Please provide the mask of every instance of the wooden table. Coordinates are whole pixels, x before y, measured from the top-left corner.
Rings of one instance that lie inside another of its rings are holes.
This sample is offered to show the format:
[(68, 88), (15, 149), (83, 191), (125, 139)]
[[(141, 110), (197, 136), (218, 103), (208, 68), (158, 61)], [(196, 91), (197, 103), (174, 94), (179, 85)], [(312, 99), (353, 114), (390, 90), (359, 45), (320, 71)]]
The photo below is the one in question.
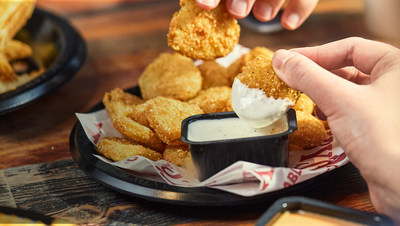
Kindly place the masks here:
[[(171, 51), (167, 45), (166, 36), (170, 19), (179, 6), (177, 0), (135, 0), (73, 1), (39, 0), (38, 6), (69, 19), (86, 40), (88, 49), (87, 59), (83, 67), (73, 79), (53, 93), (18, 111), (0, 117), (0, 183), (1, 187), (0, 204), (34, 211), (47, 215), (67, 219), (77, 223), (131, 223), (160, 225), (183, 224), (251, 225), (272, 204), (268, 202), (243, 208), (234, 207), (224, 208), (205, 208), (174, 206), (146, 201), (121, 194), (96, 183), (82, 172), (71, 158), (69, 150), (69, 134), (76, 120), (74, 112), (85, 112), (93, 105), (101, 100), (104, 93), (116, 87), (127, 88), (137, 85), (139, 76), (146, 66), (162, 52)], [(283, 31), (272, 34), (260, 34), (242, 27), (240, 43), (247, 47), (264, 46), (273, 49), (316, 45), (352, 36), (359, 36), (388, 42), (396, 46), (400, 46), (400, 42), (381, 39), (371, 36), (364, 28), (362, 0), (349, 1), (345, 0), (321, 0), (313, 14), (302, 27), (295, 31)], [(353, 208), (371, 212), (376, 212), (370, 201), (367, 186), (355, 167), (349, 164), (337, 170), (333, 175), (321, 179), (316, 185), (299, 190), (298, 194)]]

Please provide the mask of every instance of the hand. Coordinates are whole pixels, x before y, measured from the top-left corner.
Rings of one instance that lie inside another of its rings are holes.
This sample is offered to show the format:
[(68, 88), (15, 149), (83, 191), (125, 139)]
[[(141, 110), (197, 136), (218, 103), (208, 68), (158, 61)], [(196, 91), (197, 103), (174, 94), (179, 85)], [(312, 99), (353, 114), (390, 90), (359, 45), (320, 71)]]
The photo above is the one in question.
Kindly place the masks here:
[[(282, 7), (285, 2), (287, 2), (284, 12), (281, 19), (283, 25), (286, 29), (293, 30), (299, 27), (306, 19), (310, 15), (317, 4), (318, 0), (249, 0), (226, 0), (226, 7), (229, 13), (234, 17), (239, 19), (247, 16), (253, 7), (253, 14), (258, 20), (263, 21), (267, 21), (271, 20), (276, 17), (277, 13)], [(208, 10), (215, 8), (219, 4), (220, 0), (196, 0), (197, 4), (201, 7)]]
[(400, 175), (398, 171), (400, 163), (400, 152), (398, 141), (400, 134), (400, 50), (390, 45), (358, 38), (349, 38), (320, 46), (277, 51), (273, 58), (273, 66), (279, 77), (290, 86), (304, 92), (315, 102), (319, 109), (327, 118), (331, 130), (348, 157), (359, 170), (367, 182), (372, 202), (377, 210), (390, 216), (400, 224)]

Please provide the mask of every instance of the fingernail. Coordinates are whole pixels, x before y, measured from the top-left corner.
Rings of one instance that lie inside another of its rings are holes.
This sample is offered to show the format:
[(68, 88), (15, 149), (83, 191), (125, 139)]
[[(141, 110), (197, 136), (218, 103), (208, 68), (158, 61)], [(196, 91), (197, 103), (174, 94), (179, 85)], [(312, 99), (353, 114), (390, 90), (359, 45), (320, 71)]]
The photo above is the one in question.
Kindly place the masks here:
[(293, 29), (297, 28), (300, 18), (298, 14), (294, 13), (293, 13), (288, 16), (286, 21), (288, 26)]
[(198, 2), (204, 5), (210, 6), (214, 6), (215, 0), (198, 0)]
[(277, 51), (276, 51), (273, 57), (272, 62), (273, 67), (276, 73), (277, 73), (281, 76), (285, 75), (283, 74), (285, 73), (278, 73), (281, 72), (283, 66), (288, 59), (294, 55), (293, 53), (287, 50), (282, 49)]
[(258, 15), (258, 16), (263, 18), (260, 18), (266, 21), (271, 19), (272, 15), (272, 9), (271, 5), (263, 1), (260, 1), (260, 3), (258, 3), (256, 7), (253, 7), (253, 11), (255, 11)]
[(247, 0), (232, 0), (230, 6), (229, 6), (231, 13), (232, 13), (238, 16), (245, 16), (247, 11)]

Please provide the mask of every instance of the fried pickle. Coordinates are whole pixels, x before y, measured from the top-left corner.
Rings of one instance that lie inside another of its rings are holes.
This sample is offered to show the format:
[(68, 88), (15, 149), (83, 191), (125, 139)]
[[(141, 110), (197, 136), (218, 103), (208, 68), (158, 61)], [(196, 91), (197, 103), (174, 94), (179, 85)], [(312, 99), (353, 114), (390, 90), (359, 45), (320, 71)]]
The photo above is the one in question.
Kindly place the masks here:
[(261, 55), (260, 55), (253, 60), (247, 63), (243, 70), (235, 79), (232, 88), (232, 106), (236, 114), (243, 120), (251, 126), (255, 128), (261, 128), (271, 124), (283, 116), (290, 108), (294, 106), (300, 95), (300, 92), (291, 88), (282, 81), (280, 79), (275, 73), (272, 67), (271, 58)]
[(228, 75), (227, 69), (216, 62), (214, 61), (204, 61), (203, 63), (198, 66), (198, 68), (200, 71), (203, 79), (202, 84), (202, 89), (204, 90), (212, 87), (221, 86), (231, 86), (232, 84)]
[(120, 161), (132, 156), (136, 156), (137, 155), (142, 156), (154, 161), (160, 160), (162, 156), (161, 154), (155, 151), (138, 144), (128, 139), (124, 138), (119, 138), (115, 137), (113, 138), (102, 138), (97, 144), (97, 149), (99, 153), (110, 159), (114, 161)]
[(146, 117), (147, 109), (148, 107), (146, 103), (142, 103), (144, 104), (139, 104), (133, 107), (132, 109), (133, 111), (127, 116), (129, 117), (140, 124), (147, 127), (150, 127), (150, 125)]
[(240, 34), (240, 27), (235, 19), (227, 12), (224, 0), (220, 2), (216, 8), (211, 10), (204, 10), (197, 5), (195, 0), (180, 0), (181, 9), (173, 15), (170, 24), (168, 36), (168, 45), (176, 51), (186, 56), (198, 59), (211, 60), (228, 55), (238, 43)]
[(180, 100), (186, 100), (195, 96), (201, 88), (202, 80), (201, 74), (200, 72), (191, 59), (176, 53), (175, 54), (167, 53), (163, 53), (149, 65), (146, 68), (139, 79), (139, 84), (141, 91), (142, 97), (146, 100), (159, 96), (170, 97)]
[(121, 117), (112, 118), (112, 123), (115, 129), (119, 131), (122, 135), (146, 147), (150, 148), (159, 152), (164, 152), (164, 145), (154, 131), (149, 128), (142, 125), (136, 122), (130, 118), (125, 116), (119, 116)]
[(106, 92), (103, 98), (103, 103), (110, 116), (115, 117), (122, 116), (126, 116), (130, 114), (134, 111), (135, 105), (143, 103), (144, 101), (140, 98), (136, 96), (123, 91), (123, 90), (119, 88), (115, 88), (110, 92)]
[(234, 79), (241, 71), (246, 64), (260, 55), (266, 56), (268, 58), (272, 58), (274, 52), (267, 48), (263, 47), (255, 47), (246, 54), (239, 58), (230, 65), (227, 69), (229, 78), (232, 84)]
[(181, 146), (170, 146), (168, 145), (165, 150), (163, 154), (163, 159), (177, 166), (190, 170), (194, 170), (194, 166), (193, 164), (191, 155), (190, 150), (187, 145)]
[(313, 114), (314, 110), (314, 108), (315, 104), (314, 103), (306, 94), (302, 93), (296, 103), (293, 109), (297, 111), (301, 111), (306, 113)]
[(176, 145), (185, 144), (180, 140), (181, 132), (181, 124), (184, 119), (190, 116), (197, 114), (202, 114), (203, 112), (199, 106), (187, 103), (172, 99), (161, 97), (157, 97), (147, 102), (148, 108), (146, 116), (149, 122), (150, 126), (156, 133), (161, 140), (165, 143), (169, 145)]
[(323, 123), (312, 115), (308, 113), (300, 111), (296, 111), (297, 124), (298, 128), (295, 132), (289, 135), (289, 144), (299, 147), (308, 147), (317, 146), (321, 144), (328, 136)]
[(204, 112), (205, 113), (212, 113), (230, 111), (231, 105), (231, 103), (229, 107), (229, 103), (231, 99), (231, 88), (226, 86), (222, 86), (218, 87), (213, 87), (206, 90), (204, 90), (200, 91), (198, 95), (193, 99), (189, 100), (188, 103), (198, 105)]
[(258, 89), (263, 91), (267, 97), (272, 97), (276, 99), (287, 99), (295, 103), (300, 96), (301, 95), (300, 91), (295, 90), (291, 88), (286, 84), (278, 77), (273, 69), (272, 64), (272, 59), (262, 55), (259, 55), (254, 59), (247, 63), (243, 70), (235, 79), (238, 79), (242, 83), (246, 85), (250, 88)]

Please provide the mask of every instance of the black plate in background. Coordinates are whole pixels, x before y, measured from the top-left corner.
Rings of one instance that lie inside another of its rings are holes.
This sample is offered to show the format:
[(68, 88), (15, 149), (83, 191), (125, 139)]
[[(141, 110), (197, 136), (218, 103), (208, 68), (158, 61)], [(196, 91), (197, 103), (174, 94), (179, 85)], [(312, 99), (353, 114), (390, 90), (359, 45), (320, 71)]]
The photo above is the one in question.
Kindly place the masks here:
[[(99, 183), (119, 192), (152, 201), (182, 205), (199, 206), (221, 206), (244, 205), (268, 201), (272, 201), (285, 195), (295, 194), (302, 189), (306, 189), (321, 178), (332, 174), (335, 170), (325, 173), (303, 182), (281, 190), (251, 197), (245, 197), (214, 189), (202, 187), (196, 188), (187, 188), (172, 186), (165, 183), (153, 181), (132, 175), (119, 168), (106, 163), (97, 158), (92, 154), (98, 154), (94, 146), (87, 137), (79, 121), (74, 126), (70, 135), (70, 149), (72, 157), (78, 164), (81, 170)], [(104, 105), (100, 102), (93, 107), (89, 112), (93, 112), (104, 109)], [(137, 86), (126, 91), (140, 97), (140, 90)]]
[(86, 46), (84, 41), (75, 29), (65, 20), (53, 14), (36, 8), (24, 28), (16, 35), (16, 39), (20, 40), (30, 45), (33, 50), (33, 60), (37, 63), (45, 68), (45, 72), (31, 81), (13, 90), (0, 95), (0, 115), (2, 115), (18, 109), (47, 94), (56, 89), (73, 77), (78, 70), (82, 65), (86, 56)]

